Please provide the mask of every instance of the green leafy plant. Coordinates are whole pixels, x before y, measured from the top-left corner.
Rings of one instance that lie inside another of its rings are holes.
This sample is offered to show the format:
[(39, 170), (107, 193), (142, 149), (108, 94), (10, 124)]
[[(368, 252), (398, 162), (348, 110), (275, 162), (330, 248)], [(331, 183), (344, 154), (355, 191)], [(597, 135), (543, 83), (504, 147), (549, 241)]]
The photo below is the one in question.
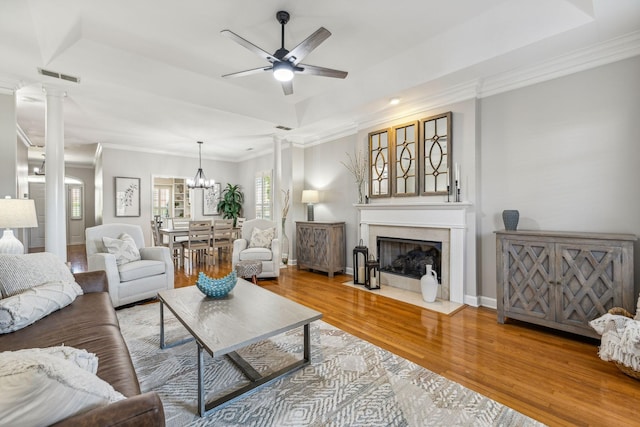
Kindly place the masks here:
[(240, 216), (244, 199), (244, 194), (240, 190), (239, 185), (233, 185), (228, 183), (226, 188), (222, 192), (221, 198), (217, 206), (218, 212), (220, 212), (224, 219), (233, 219), (235, 224), (236, 219)]

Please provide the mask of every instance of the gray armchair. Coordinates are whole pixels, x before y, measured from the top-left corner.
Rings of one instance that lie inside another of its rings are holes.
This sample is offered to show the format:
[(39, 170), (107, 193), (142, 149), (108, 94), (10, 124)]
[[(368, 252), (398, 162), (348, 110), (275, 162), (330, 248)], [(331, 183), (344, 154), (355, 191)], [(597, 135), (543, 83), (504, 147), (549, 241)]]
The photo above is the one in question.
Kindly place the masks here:
[(246, 260), (262, 261), (262, 273), (256, 277), (261, 278), (276, 278), (279, 276), (280, 264), (280, 254), (279, 241), (277, 237), (272, 240), (270, 248), (248, 248), (254, 227), (257, 227), (262, 230), (276, 226), (275, 222), (262, 219), (252, 219), (244, 222), (241, 231), (241, 238), (237, 239), (233, 242), (232, 266), (235, 270), (235, 266), (239, 261)]
[[(107, 274), (110, 295), (112, 302), (115, 307), (150, 298), (156, 297), (158, 291), (174, 288), (174, 267), (171, 254), (168, 247), (145, 247), (143, 232), (141, 227), (136, 225), (115, 223), (90, 227), (85, 230), (88, 271), (104, 270)], [(103, 242), (103, 237), (118, 238), (124, 232), (132, 237), (140, 253), (141, 259), (120, 265), (116, 264), (116, 256), (109, 253)]]

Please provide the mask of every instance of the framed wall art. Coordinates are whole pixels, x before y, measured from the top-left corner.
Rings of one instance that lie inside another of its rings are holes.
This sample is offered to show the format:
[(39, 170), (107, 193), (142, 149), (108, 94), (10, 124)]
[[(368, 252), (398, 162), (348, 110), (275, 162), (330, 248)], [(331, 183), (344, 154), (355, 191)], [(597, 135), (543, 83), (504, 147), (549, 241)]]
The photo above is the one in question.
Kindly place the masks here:
[(219, 213), (217, 207), (220, 200), (221, 194), (221, 183), (216, 183), (210, 188), (202, 190), (203, 198), (203, 216), (210, 216), (215, 215)]
[(442, 114), (426, 118), (421, 120), (421, 144), (420, 149), (423, 165), (421, 179), (421, 187), (422, 195), (448, 194), (451, 184), (452, 146), (452, 112), (447, 112)]
[(115, 177), (115, 217), (140, 217), (140, 178), (124, 177)]
[(414, 196), (418, 195), (418, 187), (419, 159), (418, 121), (393, 127), (394, 144), (392, 144), (393, 150), (393, 157), (393, 196)]
[(385, 129), (370, 133), (368, 138), (369, 140), (369, 197), (376, 198), (390, 197), (391, 193), (391, 175), (390, 170), (392, 166), (391, 159), (391, 142), (389, 129)]

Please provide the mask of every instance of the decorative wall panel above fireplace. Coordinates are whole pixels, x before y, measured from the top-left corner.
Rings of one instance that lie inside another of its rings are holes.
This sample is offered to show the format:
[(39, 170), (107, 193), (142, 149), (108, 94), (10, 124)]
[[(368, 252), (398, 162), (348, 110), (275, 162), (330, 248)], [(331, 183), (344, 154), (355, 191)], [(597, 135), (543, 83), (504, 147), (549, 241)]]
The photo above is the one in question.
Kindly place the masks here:
[(448, 194), (452, 188), (451, 181), (452, 150), (452, 113), (448, 112), (420, 120), (396, 126), (391, 129), (383, 129), (369, 133), (368, 137), (369, 151), (369, 198), (379, 198), (402, 196), (433, 195)]

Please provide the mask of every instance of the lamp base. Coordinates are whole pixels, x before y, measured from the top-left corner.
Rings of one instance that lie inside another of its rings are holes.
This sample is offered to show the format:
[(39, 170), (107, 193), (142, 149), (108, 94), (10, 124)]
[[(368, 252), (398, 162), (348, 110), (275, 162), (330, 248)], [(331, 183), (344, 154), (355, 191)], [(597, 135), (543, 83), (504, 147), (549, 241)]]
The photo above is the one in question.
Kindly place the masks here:
[(12, 229), (5, 229), (2, 237), (0, 240), (0, 254), (24, 254), (24, 247), (22, 243), (14, 235)]
[(308, 204), (307, 207), (307, 221), (314, 221), (314, 208), (313, 204)]

